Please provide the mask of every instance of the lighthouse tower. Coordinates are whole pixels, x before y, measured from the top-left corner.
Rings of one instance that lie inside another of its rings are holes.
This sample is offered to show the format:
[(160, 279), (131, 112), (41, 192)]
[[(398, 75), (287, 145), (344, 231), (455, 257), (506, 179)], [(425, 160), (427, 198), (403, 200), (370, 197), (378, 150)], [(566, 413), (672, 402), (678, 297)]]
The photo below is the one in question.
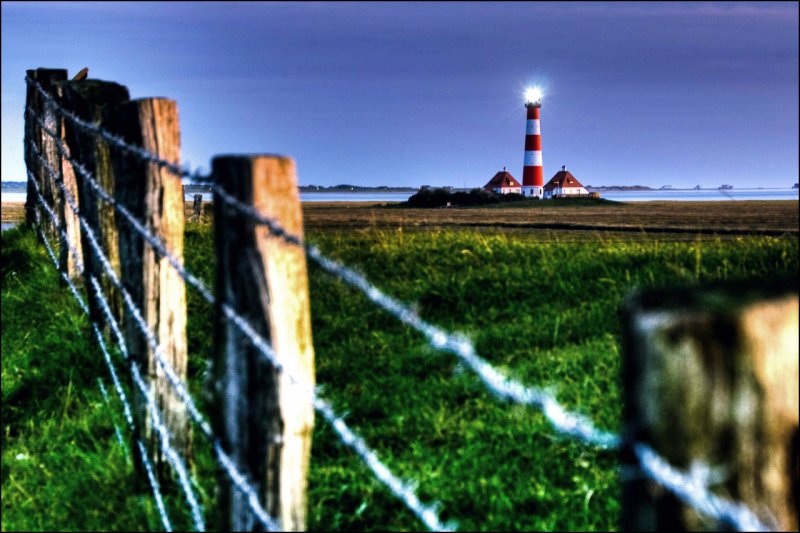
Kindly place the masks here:
[(528, 88), (525, 94), (525, 105), (527, 113), (522, 192), (525, 197), (531, 197), (544, 198), (544, 189), (539, 112), (541, 105), (542, 92), (538, 87)]

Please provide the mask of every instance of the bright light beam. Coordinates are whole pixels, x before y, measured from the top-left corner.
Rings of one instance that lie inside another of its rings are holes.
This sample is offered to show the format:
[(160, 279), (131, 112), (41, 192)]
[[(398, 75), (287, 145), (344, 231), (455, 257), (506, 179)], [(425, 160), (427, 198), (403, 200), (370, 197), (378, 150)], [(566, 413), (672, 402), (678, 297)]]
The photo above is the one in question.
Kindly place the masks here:
[(543, 92), (541, 88), (537, 86), (533, 86), (528, 88), (525, 92), (525, 100), (526, 104), (532, 103), (533, 104), (540, 104), (543, 96)]

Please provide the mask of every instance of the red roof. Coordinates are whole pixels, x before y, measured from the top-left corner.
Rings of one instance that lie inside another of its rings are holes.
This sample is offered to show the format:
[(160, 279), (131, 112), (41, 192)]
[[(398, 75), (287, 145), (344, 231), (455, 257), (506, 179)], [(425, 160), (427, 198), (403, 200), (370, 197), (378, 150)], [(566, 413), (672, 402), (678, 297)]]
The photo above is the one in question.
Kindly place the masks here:
[(484, 189), (489, 190), (500, 188), (509, 188), (513, 187), (517, 188), (521, 187), (520, 183), (509, 173), (506, 171), (500, 171), (492, 177), (488, 183), (484, 187)]
[(556, 188), (579, 188), (584, 186), (567, 170), (563, 170), (556, 173), (544, 186), (544, 191), (551, 191)]

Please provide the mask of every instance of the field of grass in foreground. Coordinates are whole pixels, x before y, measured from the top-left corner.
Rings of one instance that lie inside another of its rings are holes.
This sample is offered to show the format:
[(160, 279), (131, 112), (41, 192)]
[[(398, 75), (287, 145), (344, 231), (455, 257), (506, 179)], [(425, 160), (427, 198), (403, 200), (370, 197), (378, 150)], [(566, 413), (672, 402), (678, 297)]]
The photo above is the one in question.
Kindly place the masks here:
[[(595, 240), (583, 243), (543, 243), (516, 237), (458, 232), (370, 231), (350, 233), (316, 232), (309, 236), (323, 251), (360, 270), (386, 292), (414, 305), (425, 319), (473, 338), (482, 357), (526, 384), (550, 387), (567, 407), (589, 416), (600, 428), (617, 431), (620, 417), (618, 304), (631, 287), (796, 274), (799, 262), (797, 238), (744, 237), (730, 240), (676, 243)], [(538, 411), (496, 401), (470, 372), (462, 368), (452, 356), (431, 351), (420, 336), (377, 309), (362, 296), (310, 264), (310, 286), (318, 381), (325, 395), (397, 475), (419, 482), (418, 493), (424, 502), (440, 501), (442, 518), (456, 520), (460, 530), (615, 530), (620, 507), (616, 455), (594, 450), (557, 437)], [(109, 382), (99, 351), (91, 341), (86, 321), (31, 233), (14, 230), (2, 234), (2, 530), (140, 530), (161, 528), (154, 502), (146, 486), (137, 486), (115, 437), (111, 419), (124, 428), (118, 403), (107, 409), (95, 382), (98, 376)], [(309, 530), (419, 530), (424, 526), (382, 487), (348, 449), (340, 445), (331, 428), (319, 417), (315, 428), (309, 484)], [(211, 341), (210, 310), (190, 288), (189, 311), (190, 381), (195, 397), (200, 397)], [(208, 227), (188, 227), (186, 265), (210, 284), (213, 277), (212, 237)], [(198, 440), (195, 470), (206, 510), (213, 509), (213, 472), (206, 445)], [(181, 494), (168, 487), (167, 504), (176, 529), (191, 527)]]

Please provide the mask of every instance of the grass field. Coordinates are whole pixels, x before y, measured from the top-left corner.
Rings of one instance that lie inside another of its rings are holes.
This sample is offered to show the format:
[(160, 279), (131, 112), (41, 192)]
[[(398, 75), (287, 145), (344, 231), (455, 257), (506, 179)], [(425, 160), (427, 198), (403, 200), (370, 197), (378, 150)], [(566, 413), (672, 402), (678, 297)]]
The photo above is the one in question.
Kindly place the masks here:
[[(406, 231), (429, 231), (433, 229), (463, 229), (493, 233), (502, 227), (502, 231), (529, 234), (548, 241), (557, 238), (571, 240), (597, 237), (584, 231), (604, 232), (608, 236), (615, 235), (648, 239), (655, 235), (660, 240), (693, 240), (699, 234), (724, 237), (728, 235), (798, 233), (800, 214), (797, 201), (728, 201), (678, 202), (672, 201), (623, 203), (606, 201), (583, 204), (578, 200), (560, 201), (524, 201), (526, 208), (515, 204), (453, 209), (416, 209), (398, 208), (394, 205), (363, 202), (313, 202), (302, 204), (307, 231), (319, 230), (392, 229), (402, 228)], [(21, 222), (24, 217), (24, 205), (20, 203), (3, 203), (2, 222)], [(187, 202), (186, 215), (191, 216), (191, 202)]]
[[(324, 205), (306, 210), (308, 237), (325, 252), (359, 270), (388, 293), (414, 305), (425, 319), (473, 338), (481, 356), (523, 383), (551, 388), (566, 407), (589, 416), (601, 429), (618, 430), (620, 411), (618, 304), (632, 288), (797, 274), (799, 262), (797, 233), (783, 237), (684, 235), (680, 239), (586, 231), (577, 240), (501, 230), (476, 232), (464, 227), (445, 229), (436, 224), (412, 231), (394, 219), (370, 225), (370, 208), (359, 213), (361, 222), (348, 231), (343, 207), (326, 230), (322, 228)], [(309, 272), (317, 377), (324, 394), (398, 475), (419, 482), (418, 494), (425, 502), (440, 501), (443, 518), (457, 521), (460, 530), (607, 530), (617, 528), (620, 492), (616, 456), (558, 438), (538, 411), (496, 401), (453, 357), (432, 351), (421, 337), (368, 303), (367, 299), (312, 265)], [(107, 408), (97, 386), (98, 376), (109, 382), (99, 351), (90, 340), (86, 321), (30, 231), (12, 230), (2, 235), (2, 530), (141, 530), (161, 528), (148, 488), (136, 482), (114, 435), (113, 420), (125, 429), (117, 401)], [(319, 417), (315, 428), (309, 484), (309, 528), (313, 530), (419, 530), (424, 526), (382, 487)], [(189, 294), (190, 382), (196, 397), (200, 396), (211, 346), (210, 309), (191, 288)], [(186, 264), (210, 285), (213, 278), (213, 244), (209, 225), (189, 224), (186, 235)], [(206, 509), (213, 508), (213, 467), (204, 445), (199, 443), (195, 469)], [(191, 527), (181, 494), (171, 486), (166, 500), (176, 527)]]
[(501, 206), (448, 209), (401, 209), (361, 203), (306, 203), (303, 208), (307, 228), (324, 230), (339, 229), (345, 231), (356, 229), (396, 229), (401, 227), (406, 231), (429, 231), (433, 229), (462, 229), (494, 233), (498, 231), (519, 233), (549, 241), (555, 238), (573, 240), (594, 240), (593, 232), (602, 232), (609, 236), (646, 239), (657, 238), (662, 241), (695, 240), (698, 234), (724, 238), (728, 235), (767, 234), (778, 235), (785, 233), (797, 235), (800, 218), (797, 201), (780, 201), (634, 202), (628, 203), (610, 202), (593, 205), (581, 205), (566, 201), (527, 201), (534, 207)]

